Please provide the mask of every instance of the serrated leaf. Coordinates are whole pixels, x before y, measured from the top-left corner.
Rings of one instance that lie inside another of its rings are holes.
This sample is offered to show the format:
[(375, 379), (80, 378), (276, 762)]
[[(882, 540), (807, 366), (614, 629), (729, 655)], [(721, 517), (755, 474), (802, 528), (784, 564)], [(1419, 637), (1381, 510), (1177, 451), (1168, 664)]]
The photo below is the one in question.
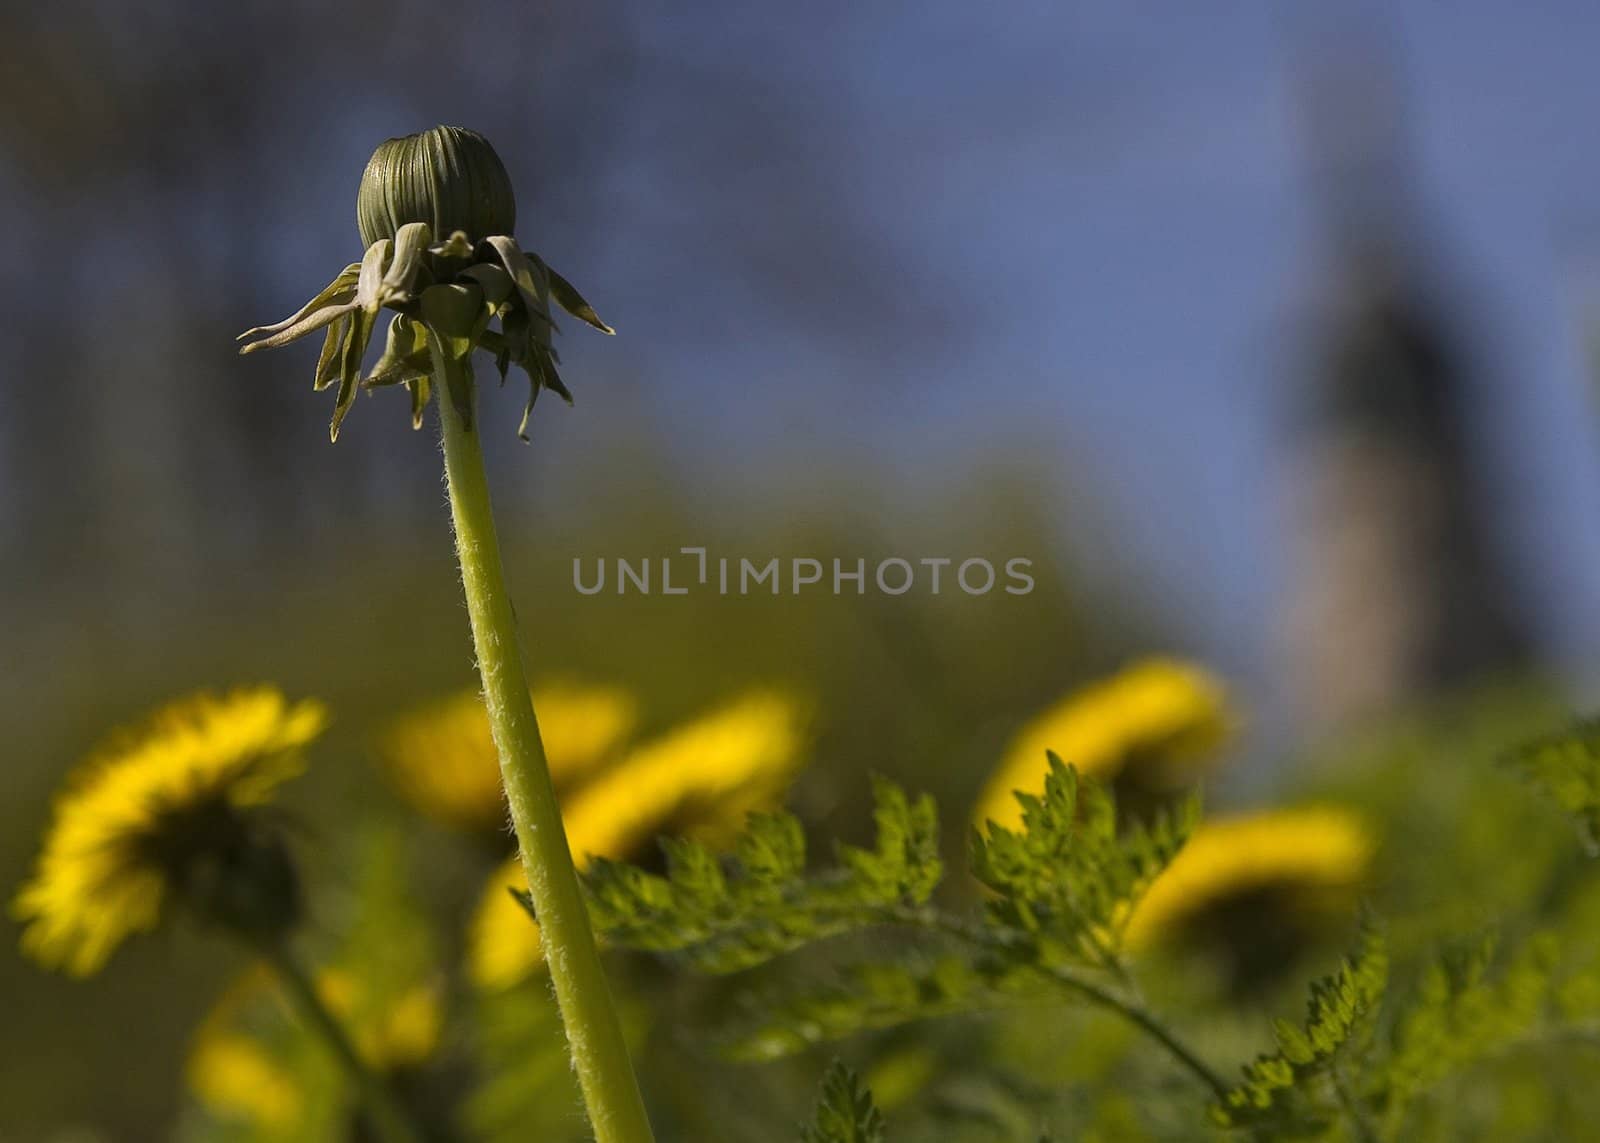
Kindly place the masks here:
[(825, 1074), (811, 1124), (802, 1129), (801, 1143), (883, 1143), (885, 1135), (883, 1118), (874, 1106), (871, 1095), (855, 1074), (839, 1061), (835, 1061)]
[(1539, 787), (1576, 822), (1585, 845), (1591, 856), (1600, 856), (1600, 719), (1590, 719), (1579, 723), (1567, 730), (1529, 743), (1505, 756), (1505, 764)]
[(1042, 959), (1069, 960), (1107, 968), (1115, 958), (1127, 919), (1147, 888), (1180, 851), (1198, 819), (1198, 803), (1191, 798), (1177, 813), (1157, 818), (1153, 823), (1119, 831), (1114, 798), (1099, 784), (1083, 780), (1052, 752), (1042, 794), (1018, 794), (1024, 827), (1020, 833), (990, 822), (988, 832), (971, 834), (970, 859), (973, 873), (994, 895), (985, 907), (990, 924), (1022, 934), (1039, 945)]
[(1312, 984), (1304, 1024), (1279, 1021), (1274, 1028), (1278, 1051), (1263, 1055), (1243, 1068), (1244, 1081), (1211, 1107), (1213, 1118), (1222, 1126), (1265, 1126), (1298, 1121), (1303, 1125), (1314, 1121), (1315, 1113), (1307, 1107), (1307, 1087), (1325, 1074), (1345, 1052), (1368, 1035), (1375, 1021), (1388, 981), (1387, 943), (1370, 927), (1364, 929), (1356, 952), (1335, 973)]
[(1389, 1122), (1398, 1129), (1409, 1106), (1428, 1089), (1477, 1060), (1516, 1042), (1534, 1029), (1553, 999), (1553, 980), (1559, 955), (1559, 942), (1550, 934), (1535, 936), (1494, 972), (1496, 941), (1492, 933), (1448, 947), (1425, 971), (1392, 1027), (1390, 1055), (1374, 1077)]
[(678, 841), (664, 842), (668, 872), (659, 876), (622, 863), (596, 860), (585, 873), (585, 883), (596, 928), (610, 944), (668, 955), (701, 972), (728, 973), (750, 968), (811, 942), (894, 919), (895, 910), (924, 903), (943, 872), (936, 850), (936, 811), (931, 798), (910, 799), (890, 782), (875, 784), (877, 837), (872, 849), (840, 846), (838, 865), (808, 876), (805, 869), (805, 844), (799, 821), (788, 814), (753, 814), (729, 856), (719, 858), (700, 845)]

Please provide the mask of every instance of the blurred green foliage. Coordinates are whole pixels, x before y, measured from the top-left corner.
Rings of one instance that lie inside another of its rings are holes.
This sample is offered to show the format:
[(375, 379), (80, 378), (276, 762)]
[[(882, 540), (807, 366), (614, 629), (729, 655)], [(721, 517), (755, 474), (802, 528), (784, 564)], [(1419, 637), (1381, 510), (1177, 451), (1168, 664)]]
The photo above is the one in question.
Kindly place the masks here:
[[(949, 869), (965, 865), (962, 825), (1013, 732), (1067, 691), (1152, 645), (1162, 620), (1136, 600), (1086, 595), (1067, 564), (1039, 547), (1060, 523), (1010, 482), (949, 497), (952, 508), (889, 532), (860, 521), (893, 518), (846, 491), (741, 517), (712, 512), (662, 479), (648, 502), (597, 467), (593, 503), (582, 515), (547, 505), (513, 507), (505, 528), (535, 671), (620, 683), (641, 697), (646, 734), (756, 682), (794, 683), (817, 697), (814, 759), (788, 800), (812, 851), (825, 839), (870, 836), (869, 770), (938, 801), (937, 858)], [(540, 982), (485, 997), (457, 978), (466, 921), (485, 872), (482, 848), (419, 819), (385, 791), (368, 747), (387, 719), (420, 701), (471, 685), (471, 662), (441, 515), (437, 535), (385, 546), (361, 534), (241, 585), (197, 596), (154, 643), (133, 642), (122, 661), (73, 650), (47, 621), (19, 627), (19, 647), (38, 649), (39, 678), (7, 695), (14, 795), (0, 849), (0, 875), (20, 880), (60, 774), (109, 726), (184, 688), (263, 678), (328, 700), (337, 720), (289, 801), (324, 962), (348, 961), (373, 931), (441, 971), (446, 1030), (435, 1058), (407, 1083), (426, 1106), (450, 1108), (438, 1129), (491, 1140), (583, 1138), (580, 1104), (554, 1035), (556, 1015)], [(1510, 684), (1478, 690), (1283, 759), (1269, 789), (1221, 771), (1223, 787), (1358, 807), (1382, 840), (1368, 894), (1388, 944), (1392, 996), (1372, 1037), (1384, 1047), (1375, 1125), (1403, 1124), (1408, 1138), (1582, 1138), (1595, 1095), (1579, 1079), (1592, 1049), (1576, 1036), (1546, 1037), (1552, 1006), (1569, 1030), (1600, 1008), (1583, 954), (1600, 928), (1600, 900), (1575, 830), (1502, 759), (1509, 749), (1563, 724), (1569, 712), (1547, 686)], [(620, 951), (611, 960), (661, 1138), (736, 1141), (800, 1130), (830, 1055), (843, 1054), (874, 1093), (890, 1139), (1192, 1139), (1208, 1098), (1123, 1023), (1090, 1007), (1045, 1005), (1027, 990), (977, 997), (971, 965), (899, 931), (849, 933), (728, 979), (700, 979)], [(0, 947), (0, 1002), (7, 1010), (4, 1138), (167, 1139), (238, 1139), (187, 1102), (182, 1077), (193, 1030), (242, 964), (229, 949), (181, 927), (125, 949), (107, 974), (80, 986), (43, 975)], [(571, 558), (671, 554), (686, 543), (740, 553), (1030, 552), (1040, 563), (1033, 596), (580, 596), (571, 588)], [(1219, 1067), (1269, 1049), (1270, 1018), (1300, 1006), (1304, 982), (1330, 969), (1356, 925), (1351, 913), (1241, 993), (1212, 946), (1155, 950), (1140, 962), (1140, 982), (1153, 1009), (1178, 1015), (1196, 1050)], [(981, 899), (977, 882), (947, 875), (938, 903), (961, 910)], [(329, 1096), (330, 1139), (351, 1127), (349, 1104)], [(1524, 1007), (1534, 964), (1540, 967), (1538, 1020)], [(406, 919), (373, 920), (384, 899), (404, 901)], [(788, 1026), (782, 1061), (770, 1061), (775, 1024)], [(897, 1016), (916, 1004), (934, 1018), (904, 1026)], [(1471, 941), (1495, 932), (1493, 955)], [(1529, 950), (1559, 949), (1553, 967)]]

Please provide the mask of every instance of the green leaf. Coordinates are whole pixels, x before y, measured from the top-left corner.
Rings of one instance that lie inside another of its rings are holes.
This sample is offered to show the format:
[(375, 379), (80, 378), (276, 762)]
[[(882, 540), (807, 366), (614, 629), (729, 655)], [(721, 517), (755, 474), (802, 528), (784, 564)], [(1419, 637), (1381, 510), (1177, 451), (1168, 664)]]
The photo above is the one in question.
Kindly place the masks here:
[(871, 1095), (855, 1074), (839, 1061), (835, 1061), (825, 1074), (811, 1124), (802, 1130), (801, 1143), (883, 1143), (885, 1136), (883, 1118), (874, 1106)]
[(667, 955), (700, 972), (729, 973), (753, 967), (811, 942), (895, 919), (897, 910), (924, 904), (942, 875), (936, 848), (936, 811), (931, 798), (909, 799), (897, 786), (882, 780), (875, 783), (877, 838), (871, 850), (840, 846), (836, 866), (807, 876), (805, 843), (799, 822), (789, 814), (752, 814), (730, 857), (718, 857), (702, 846), (682, 841), (664, 842), (668, 869), (664, 877), (614, 861), (593, 860), (584, 877), (595, 928), (609, 944)]
[(1076, 771), (1050, 752), (1048, 772), (1041, 795), (1016, 794), (1023, 808), (1023, 830), (1018, 832), (990, 823), (986, 834), (973, 830), (969, 857), (974, 876), (995, 894), (985, 908), (990, 925), (1013, 931), (1035, 944), (1042, 962), (1069, 961), (1112, 968), (1131, 909), (1182, 848), (1199, 817), (1198, 800), (1188, 799), (1175, 814), (1158, 817), (1153, 823), (1119, 830), (1114, 798), (1102, 785), (1079, 779)]
[(1540, 788), (1576, 821), (1583, 841), (1591, 856), (1600, 856), (1600, 720), (1586, 720), (1565, 731), (1533, 741), (1510, 753), (1504, 760), (1506, 765)]
[(1496, 948), (1495, 936), (1489, 934), (1449, 947), (1424, 973), (1392, 1027), (1392, 1052), (1374, 1078), (1390, 1121), (1399, 1125), (1409, 1105), (1435, 1085), (1479, 1059), (1506, 1048), (1533, 1032), (1550, 1006), (1553, 980), (1560, 951), (1558, 940), (1547, 934), (1532, 938), (1496, 972), (1492, 972)]
[(1315, 1110), (1308, 1108), (1309, 1088), (1329, 1073), (1345, 1053), (1361, 1043), (1370, 1034), (1387, 985), (1389, 961), (1385, 940), (1371, 927), (1364, 928), (1356, 951), (1335, 974), (1313, 983), (1303, 1026), (1280, 1020), (1274, 1026), (1279, 1050), (1261, 1056), (1243, 1068), (1244, 1080), (1210, 1109), (1218, 1125), (1264, 1127), (1299, 1120), (1302, 1124), (1315, 1122)]
[(930, 795), (921, 795), (914, 803), (897, 785), (876, 775), (873, 780), (877, 845), (870, 851), (840, 844), (836, 850), (840, 863), (851, 871), (860, 886), (878, 900), (920, 904), (926, 901), (942, 877), (943, 867), (938, 854), (937, 809)]

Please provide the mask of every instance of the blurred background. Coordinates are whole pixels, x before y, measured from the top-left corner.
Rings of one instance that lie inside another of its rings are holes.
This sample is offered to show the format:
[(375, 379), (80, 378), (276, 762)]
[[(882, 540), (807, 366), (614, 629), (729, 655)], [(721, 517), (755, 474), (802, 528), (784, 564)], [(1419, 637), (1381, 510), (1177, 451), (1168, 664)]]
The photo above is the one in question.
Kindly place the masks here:
[[(864, 771), (881, 768), (963, 805), (1017, 723), (1068, 688), (1143, 651), (1180, 651), (1223, 674), (1250, 720), (1223, 799), (1280, 784), (1305, 743), (1484, 679), (1538, 675), (1583, 698), (1600, 630), (1600, 493), (1592, 351), (1600, 312), (1600, 154), (1591, 147), (1600, 11), (1582, 2), (1341, 5), (1337, 14), (1286, 16), (1278, 5), (950, 4), (524, 4), (10, 4), (0, 85), (0, 199), (15, 224), (0, 275), (8, 415), (0, 422), (0, 632), (5, 788), (0, 880), (8, 894), (27, 869), (59, 777), (109, 727), (187, 689), (263, 679), (330, 701), (339, 722), (303, 797), (313, 849), (338, 831), (340, 799), (364, 796), (368, 731), (393, 711), (472, 682), (432, 424), (413, 434), (400, 396), (361, 399), (333, 447), (307, 347), (239, 360), (234, 334), (291, 312), (359, 252), (354, 187), (375, 143), (441, 122), (472, 126), (495, 142), (519, 190), (518, 238), (578, 284), (619, 334), (605, 340), (572, 323), (560, 345), (576, 408), (545, 399), (524, 446), (514, 436), (521, 392), (487, 392), (484, 435), (534, 669), (629, 685), (662, 725), (755, 679), (793, 682), (815, 697), (820, 739), (797, 805), (825, 827), (859, 825)], [(165, 1139), (176, 1112), (184, 1041), (231, 962), (182, 934), (128, 951), (106, 975), (81, 986), (42, 975), (0, 941), (0, 1139)], [(1038, 586), (1029, 596), (579, 596), (572, 559), (661, 557), (687, 544), (732, 556), (1032, 558)]]

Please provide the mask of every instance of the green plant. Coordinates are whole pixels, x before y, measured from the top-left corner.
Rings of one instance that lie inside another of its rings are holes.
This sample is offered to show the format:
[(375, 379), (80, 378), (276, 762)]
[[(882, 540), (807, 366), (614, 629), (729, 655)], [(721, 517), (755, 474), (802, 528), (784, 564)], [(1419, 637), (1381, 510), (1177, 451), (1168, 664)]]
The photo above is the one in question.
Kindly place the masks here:
[[(598, 330), (612, 332), (571, 285), (514, 240), (515, 200), (505, 167), (486, 139), (462, 128), (438, 127), (379, 145), (362, 178), (356, 213), (366, 252), (296, 314), (273, 326), (247, 331), (244, 352), (282, 345), (321, 329), (327, 330), (314, 381), (318, 389), (339, 381), (330, 435), (335, 438), (359, 388), (402, 385), (411, 393), (413, 425), (419, 427), (430, 396), (436, 391), (457, 553), (476, 655), (503, 780), (531, 894), (538, 905), (551, 974), (592, 1125), (600, 1143), (640, 1143), (652, 1133), (584, 908), (529, 690), (516, 615), (507, 589), (478, 432), (472, 353), (480, 348), (494, 354), (502, 379), (512, 362), (528, 373), (531, 388), (519, 435), (543, 387), (572, 398), (556, 371), (550, 300)], [(370, 374), (360, 375), (368, 346), (383, 308), (395, 309), (384, 353)]]
[[(755, 816), (727, 859), (689, 841), (666, 841), (664, 874), (614, 862), (597, 862), (585, 876), (593, 918), (608, 944), (656, 953), (699, 973), (737, 974), (819, 941), (873, 928), (919, 932), (945, 950), (933, 957), (920, 945), (840, 968), (823, 984), (808, 983), (757, 1006), (755, 1020), (726, 1037), (727, 1048), (740, 1059), (774, 1059), (827, 1041), (923, 1019), (1004, 1008), (1046, 996), (1106, 1011), (1133, 1028), (1190, 1081), (1193, 1131), (1211, 1128), (1276, 1139), (1341, 1135), (1362, 1140), (1410, 1139), (1417, 1106), (1433, 1090), (1488, 1057), (1527, 1042), (1589, 1033), (1595, 1014), (1560, 998), (1584, 994), (1594, 966), (1563, 965), (1556, 937), (1535, 933), (1497, 959), (1493, 940), (1449, 944), (1404, 993), (1393, 991), (1388, 944), (1374, 921), (1365, 925), (1357, 949), (1338, 971), (1312, 985), (1304, 1023), (1277, 1022), (1274, 1048), (1243, 1067), (1239, 1081), (1229, 1081), (1144, 997), (1122, 938), (1142, 894), (1180, 852), (1199, 816), (1193, 799), (1143, 825), (1119, 820), (1112, 795), (1051, 756), (1042, 795), (1021, 795), (1022, 830), (992, 826), (971, 836), (970, 868), (987, 893), (977, 912), (954, 913), (933, 903), (942, 875), (933, 802), (880, 779), (874, 782), (876, 840), (872, 848), (836, 847), (833, 863), (811, 870), (799, 821), (784, 814)], [(870, 1103), (848, 1074), (835, 1068), (825, 1083), (822, 1111), (809, 1139), (864, 1139)]]

